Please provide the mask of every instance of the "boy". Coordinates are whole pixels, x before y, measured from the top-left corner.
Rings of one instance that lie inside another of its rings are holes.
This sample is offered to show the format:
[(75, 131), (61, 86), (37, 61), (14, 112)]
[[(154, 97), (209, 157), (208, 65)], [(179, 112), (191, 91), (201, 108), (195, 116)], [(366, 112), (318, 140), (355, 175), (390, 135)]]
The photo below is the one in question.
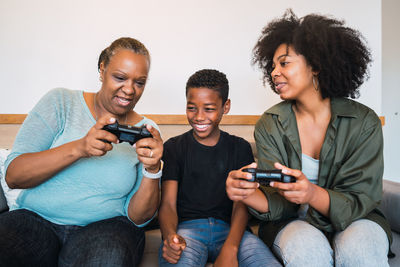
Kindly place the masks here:
[(215, 262), (214, 266), (222, 265), (227, 266), (281, 266), (261, 240), (246, 230), (248, 216), (246, 207), (240, 202), (234, 203), (228, 199), (225, 189), (225, 182), (229, 172), (250, 164), (254, 161), (250, 145), (243, 139), (229, 134), (220, 130), (219, 125), (223, 115), (228, 113), (230, 108), (230, 101), (228, 97), (229, 86), (225, 74), (218, 71), (205, 69), (197, 72), (190, 77), (186, 86), (187, 107), (186, 112), (188, 121), (192, 128), (190, 131), (170, 139), (165, 143), (163, 156), (164, 164), (162, 180), (162, 200), (159, 213), (160, 225), (164, 242), (160, 245), (159, 266), (203, 266), (208, 262)]

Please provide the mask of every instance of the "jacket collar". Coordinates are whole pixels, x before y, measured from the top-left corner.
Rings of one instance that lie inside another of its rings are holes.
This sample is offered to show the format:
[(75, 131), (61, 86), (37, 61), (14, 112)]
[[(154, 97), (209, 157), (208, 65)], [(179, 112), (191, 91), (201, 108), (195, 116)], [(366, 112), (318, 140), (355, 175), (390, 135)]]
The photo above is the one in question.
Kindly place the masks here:
[[(354, 101), (347, 98), (341, 98), (330, 98), (331, 106), (332, 118), (337, 117), (344, 117), (357, 118), (356, 106), (354, 105)], [(279, 116), (280, 123), (285, 123), (291, 117), (295, 115), (292, 109), (292, 105), (294, 104), (294, 101), (283, 101), (267, 110), (266, 113), (274, 114)]]

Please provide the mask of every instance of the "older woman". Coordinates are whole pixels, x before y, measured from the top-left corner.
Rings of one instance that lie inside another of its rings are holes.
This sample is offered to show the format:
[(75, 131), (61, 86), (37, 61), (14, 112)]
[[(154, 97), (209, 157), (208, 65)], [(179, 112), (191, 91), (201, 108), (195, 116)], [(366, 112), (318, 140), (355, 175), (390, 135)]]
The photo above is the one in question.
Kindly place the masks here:
[(382, 195), (383, 153), (383, 141), (380, 120), (370, 108), (347, 98), (357, 96), (359, 86), (363, 83), (370, 60), (370, 53), (359, 33), (335, 19), (318, 15), (309, 15), (299, 19), (289, 10), (283, 17), (268, 24), (254, 49), (254, 62), (258, 64), (264, 73), (264, 77), (283, 101), (267, 110), (258, 121), (255, 130), (258, 158), (258, 168), (265, 169), (275, 168), (296, 178), (296, 183), (272, 182), (269, 187), (258, 187), (257, 183), (240, 180), (251, 175), (240, 171), (231, 172), (227, 182), (227, 191), (230, 198), (246, 203), (254, 215), (263, 220), (259, 232), (260, 236), (276, 253), (286, 266), (388, 266), (387, 257), (391, 240), (390, 227), (381, 212), (377, 209)]
[[(155, 213), (159, 202), (159, 179), (161, 175), (161, 165), (160, 160), (163, 149), (162, 140), (154, 122), (136, 113), (133, 109), (144, 91), (150, 66), (150, 55), (143, 44), (133, 38), (121, 38), (116, 40), (100, 54), (98, 66), (102, 85), (97, 93), (59, 89), (52, 90), (43, 97), (29, 114), (22, 126), (14, 143), (12, 152), (5, 163), (6, 180), (10, 188), (26, 188), (17, 200), (17, 205), (8, 212), (0, 215), (0, 266), (135, 266), (139, 264), (144, 247), (144, 232), (140, 227), (146, 224)], [(116, 122), (138, 126), (146, 125), (153, 137), (139, 140), (133, 147), (128, 143), (119, 143), (115, 135), (103, 129), (105, 125)]]

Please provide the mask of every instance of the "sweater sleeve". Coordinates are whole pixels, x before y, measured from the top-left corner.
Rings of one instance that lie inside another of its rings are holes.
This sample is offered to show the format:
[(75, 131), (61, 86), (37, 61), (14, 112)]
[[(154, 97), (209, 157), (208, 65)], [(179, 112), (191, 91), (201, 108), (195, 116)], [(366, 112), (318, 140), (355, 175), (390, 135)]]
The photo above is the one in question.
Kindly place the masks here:
[(5, 163), (4, 170), (6, 171), (11, 161), (20, 155), (26, 153), (31, 153), (43, 151), (50, 148), (55, 138), (59, 133), (63, 127), (62, 124), (63, 113), (64, 107), (62, 107), (62, 89), (53, 89), (43, 96), (27, 116), (20, 129), (13, 144), (12, 150)]

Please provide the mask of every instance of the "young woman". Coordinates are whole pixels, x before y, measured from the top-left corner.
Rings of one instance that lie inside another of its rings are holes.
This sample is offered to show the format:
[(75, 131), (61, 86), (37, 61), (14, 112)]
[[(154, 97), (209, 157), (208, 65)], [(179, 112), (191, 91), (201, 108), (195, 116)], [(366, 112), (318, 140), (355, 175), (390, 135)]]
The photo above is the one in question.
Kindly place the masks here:
[[(26, 188), (17, 199), (17, 207), (12, 207), (11, 211), (0, 215), (0, 266), (138, 266), (144, 247), (144, 231), (139, 227), (143, 225), (155, 214), (159, 201), (159, 179), (161, 175), (160, 159), (163, 151), (162, 141), (154, 123), (132, 110), (142, 95), (147, 80), (150, 64), (150, 56), (143, 44), (132, 38), (119, 38), (101, 53), (98, 64), (102, 85), (97, 93), (70, 90), (58, 88), (51, 91), (44, 96), (29, 114), (22, 126), (5, 165), (7, 182), (10, 188)], [(140, 126), (146, 124), (153, 137), (139, 140), (134, 147), (127, 143), (118, 144), (117, 136), (102, 129), (105, 125), (116, 122)]]
[(355, 30), (344, 26), (343, 22), (325, 16), (311, 15), (299, 19), (289, 10), (283, 17), (267, 25), (254, 49), (254, 62), (263, 70), (264, 78), (283, 101), (267, 110), (258, 121), (255, 130), (258, 158), (258, 169), (277, 169), (296, 178), (296, 183), (271, 183), (269, 187), (258, 188), (258, 184), (240, 180), (251, 175), (240, 171), (232, 171), (227, 181), (227, 193), (232, 200), (238, 200), (247, 204), (254, 215), (263, 220), (260, 226), (259, 235), (275, 252), (286, 266), (388, 266), (387, 257), (391, 240), (390, 227), (381, 212), (377, 209), (382, 195), (383, 153), (383, 141), (380, 120), (371, 109), (350, 99), (358, 96), (358, 89), (366, 77), (368, 65), (371, 61), (370, 52), (363, 42), (362, 36)]

